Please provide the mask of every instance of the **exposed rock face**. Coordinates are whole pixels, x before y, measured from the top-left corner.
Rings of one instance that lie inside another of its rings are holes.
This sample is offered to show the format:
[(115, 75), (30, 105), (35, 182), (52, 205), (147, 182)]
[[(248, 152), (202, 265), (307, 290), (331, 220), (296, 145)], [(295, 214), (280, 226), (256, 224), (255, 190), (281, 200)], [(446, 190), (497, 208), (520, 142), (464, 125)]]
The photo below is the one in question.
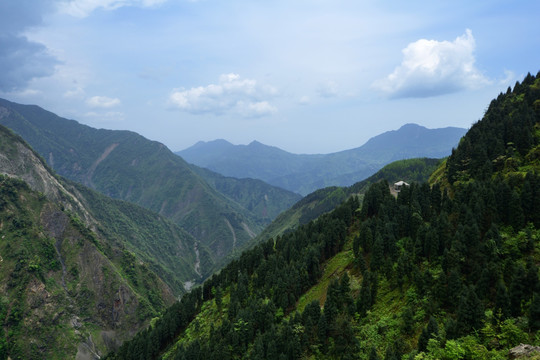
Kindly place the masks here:
[(99, 352), (96, 348), (91, 336), (88, 337), (88, 338), (83, 341), (78, 345), (78, 350), (75, 359), (78, 360), (96, 360), (100, 359)]
[(45, 195), (49, 200), (60, 203), (68, 209), (75, 212), (88, 224), (95, 224), (96, 222), (85, 209), (74, 194), (70, 193), (47, 168), (43, 162), (36, 153), (22, 143), (16, 143), (9, 153), (0, 152), (0, 174), (4, 174), (21, 179), (27, 183), (32, 189)]
[[(8, 355), (12, 358), (59, 358), (98, 359), (109, 351), (115, 349), (145, 325), (153, 309), (146, 295), (132, 285), (151, 278), (154, 282), (145, 284), (157, 298), (168, 304), (175, 300), (168, 287), (133, 255), (133, 260), (123, 267), (120, 263), (123, 251), (96, 229), (102, 226), (93, 216), (86, 206), (87, 200), (49, 169), (41, 158), (15, 135), (11, 134), (4, 128), (0, 128), (0, 175), (0, 188), (4, 187), (0, 199), (0, 250), (1, 255), (0, 288), (2, 305), (12, 320), (1, 325), (0, 330), (10, 334)], [(129, 279), (123, 272), (128, 264), (131, 271)], [(0, 118), (3, 113), (0, 107)]]
[(534, 346), (526, 344), (520, 344), (520, 345), (513, 348), (509, 350), (509, 358), (512, 359), (540, 359), (540, 347), (538, 346)]

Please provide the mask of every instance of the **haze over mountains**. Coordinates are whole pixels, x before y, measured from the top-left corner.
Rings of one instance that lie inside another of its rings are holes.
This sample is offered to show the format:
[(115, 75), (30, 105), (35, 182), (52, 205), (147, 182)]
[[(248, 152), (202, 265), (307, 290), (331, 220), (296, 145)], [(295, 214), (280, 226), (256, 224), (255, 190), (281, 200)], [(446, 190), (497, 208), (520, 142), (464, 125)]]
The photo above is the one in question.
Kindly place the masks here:
[[(170, 360), (215, 359), (296, 359), (472, 360), (539, 359), (540, 352), (540, 76), (530, 75), (491, 102), (482, 120), (474, 124), (447, 160), (414, 159), (395, 162), (371, 178), (346, 189), (335, 187), (320, 190), (303, 199), (275, 221), (286, 227), (304, 216), (308, 220), (292, 231), (274, 232), (264, 241), (247, 251), (167, 310), (156, 324), (138, 335), (106, 359), (158, 358)], [(396, 190), (385, 180), (397, 178), (424, 180)]]
[[(523, 83), (492, 101), (484, 119), (472, 126), (448, 159), (409, 159), (391, 163), (371, 177), (350, 187), (329, 187), (313, 192), (282, 213), (278, 208), (300, 196), (257, 180), (227, 177), (187, 163), (160, 144), (126, 131), (96, 130), (59, 117), (40, 108), (0, 101), (0, 122), (7, 122), (42, 150), (41, 158), (20, 136), (0, 125), (0, 289), (0, 316), (5, 336), (0, 338), (0, 357), (97, 359), (113, 350), (107, 357), (115, 359), (274, 358), (375, 358), (383, 352), (386, 360), (424, 354), (426, 359), (451, 359), (455, 348), (469, 349), (472, 358), (501, 358), (518, 342), (537, 342), (540, 328), (539, 232), (540, 205), (540, 75), (526, 77)], [(391, 141), (385, 149), (400, 148), (401, 130), (413, 137), (423, 129), (410, 125), (371, 140), (371, 151)], [(386, 180), (411, 181), (411, 186), (392, 193)], [(154, 211), (94, 191), (84, 184), (158, 210)], [(81, 183), (57, 176), (45, 160), (52, 164)], [(258, 238), (252, 228), (261, 228), (280, 213)], [(241, 227), (247, 234), (244, 240), (237, 231)], [(191, 287), (207, 278), (202, 287)], [(459, 302), (447, 301), (457, 295)]]
[[(292, 205), (299, 199), (298, 195), (259, 182), (253, 189), (245, 182), (241, 192), (230, 184), (236, 181), (206, 172), (206, 178), (214, 177), (211, 185), (196, 173), (191, 166), (160, 143), (148, 140), (138, 134), (128, 131), (98, 130), (60, 117), (36, 106), (22, 105), (0, 99), (0, 123), (10, 128), (19, 134), (61, 175), (102, 192), (106, 195), (138, 204), (170, 219), (183, 228), (209, 249), (211, 257), (206, 265), (212, 266), (221, 261), (235, 249), (256, 236), (272, 219), (269, 214), (275, 216)], [(223, 192), (217, 191), (216, 187), (222, 187)]]
[(414, 124), (406, 124), (397, 130), (386, 132), (372, 138), (361, 147), (330, 154), (293, 154), (272, 146), (268, 146), (255, 141), (247, 145), (234, 145), (222, 139), (206, 142), (199, 142), (191, 147), (175, 153), (189, 162), (227, 176), (239, 178), (250, 178), (259, 179), (276, 186), (295, 192), (304, 196), (318, 189), (329, 186), (349, 186), (373, 174), (385, 165), (396, 160), (421, 157), (440, 158), (450, 155), (452, 148), (457, 146), (459, 139), (465, 134), (466, 129), (451, 127), (436, 129), (430, 129)]

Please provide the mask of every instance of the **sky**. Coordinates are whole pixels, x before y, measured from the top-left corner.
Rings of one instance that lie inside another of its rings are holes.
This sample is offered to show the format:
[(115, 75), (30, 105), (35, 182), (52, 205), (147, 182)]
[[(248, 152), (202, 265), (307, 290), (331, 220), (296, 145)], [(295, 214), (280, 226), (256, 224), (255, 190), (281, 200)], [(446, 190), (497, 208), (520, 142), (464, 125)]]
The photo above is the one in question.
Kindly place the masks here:
[(365, 0), (250, 0), (0, 0), (0, 97), (14, 102), (38, 105), (61, 116), (98, 128), (132, 130), (152, 140), (162, 142), (175, 152), (201, 141), (224, 139), (234, 144), (247, 144), (254, 140), (295, 153), (329, 153), (361, 146), (370, 138), (386, 131), (395, 130), (407, 123), (415, 123), (431, 128), (453, 126), (467, 128), (482, 117), (491, 100), (528, 74), (540, 71), (540, 0), (509, 1)]

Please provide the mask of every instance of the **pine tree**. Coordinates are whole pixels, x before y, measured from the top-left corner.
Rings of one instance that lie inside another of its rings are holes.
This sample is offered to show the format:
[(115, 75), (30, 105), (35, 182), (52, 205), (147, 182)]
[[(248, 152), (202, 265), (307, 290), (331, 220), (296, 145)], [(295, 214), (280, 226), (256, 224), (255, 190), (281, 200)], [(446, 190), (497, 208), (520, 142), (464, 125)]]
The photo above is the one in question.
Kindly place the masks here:
[(410, 307), (406, 307), (401, 316), (402, 318), (402, 333), (407, 334), (412, 334), (414, 323), (414, 314), (411, 308)]
[(221, 287), (218, 286), (215, 291), (214, 299), (217, 307), (220, 311), (221, 310), (222, 302), (222, 292)]
[(318, 325), (318, 330), (319, 342), (324, 345), (327, 339), (328, 330), (328, 326), (325, 314), (323, 312), (319, 318)]
[(423, 329), (418, 341), (418, 350), (421, 351), (426, 351), (429, 340), (429, 339), (437, 337), (439, 332), (437, 321), (432, 317), (430, 317), (429, 321), (426, 327)]
[(372, 302), (371, 292), (370, 275), (369, 271), (364, 275), (359, 295), (356, 304), (357, 310), (361, 317), (365, 317), (367, 312), (371, 308)]
[(359, 236), (359, 244), (365, 252), (370, 252), (373, 244), (373, 234), (371, 229), (369, 226), (369, 221), (365, 221), (362, 225)]
[(499, 280), (497, 284), (496, 290), (495, 307), (495, 313), (500, 313), (503, 319), (507, 319), (510, 315), (510, 299), (508, 294), (507, 289), (503, 281)]
[(428, 333), (426, 328), (423, 328), (421, 333), (418, 339), (417, 347), (419, 352), (425, 352), (427, 348), (428, 340), (429, 342), (430, 337)]
[(371, 257), (370, 266), (371, 271), (376, 271), (380, 270), (383, 264), (384, 258), (383, 240), (380, 234), (378, 232), (375, 237), (375, 240), (373, 245), (373, 249)]
[(465, 334), (475, 329), (480, 329), (481, 327), (484, 316), (484, 309), (480, 300), (479, 300), (473, 287), (467, 287), (461, 296), (457, 313), (457, 320), (460, 331)]
[(367, 265), (364, 257), (363, 254), (359, 254), (359, 255), (355, 260), (355, 262), (358, 268), (362, 274), (366, 274), (365, 273), (367, 269)]
[(535, 293), (533, 297), (533, 299), (529, 308), (529, 320), (528, 324), (532, 332), (540, 330), (540, 293)]
[(525, 290), (526, 276), (525, 269), (520, 264), (517, 268), (512, 279), (509, 289), (510, 305), (510, 312), (512, 316), (516, 317), (520, 315), (522, 310), (521, 307), (522, 302), (526, 300), (526, 288)]

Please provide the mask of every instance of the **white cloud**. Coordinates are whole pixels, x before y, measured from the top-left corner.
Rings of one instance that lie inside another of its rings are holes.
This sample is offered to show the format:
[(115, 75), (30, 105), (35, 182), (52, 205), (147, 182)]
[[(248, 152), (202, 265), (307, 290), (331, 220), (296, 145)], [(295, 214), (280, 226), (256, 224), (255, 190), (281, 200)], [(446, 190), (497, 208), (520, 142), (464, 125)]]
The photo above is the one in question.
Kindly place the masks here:
[(334, 81), (327, 81), (324, 83), (319, 84), (318, 88), (317, 89), (317, 93), (322, 97), (328, 98), (331, 97), (337, 96), (338, 92), (338, 86), (336, 82)]
[(125, 115), (123, 112), (119, 112), (111, 111), (102, 113), (98, 112), (92, 112), (87, 112), (82, 115), (85, 117), (91, 119), (94, 121), (101, 122), (121, 122), (125, 120)]
[(441, 95), (478, 87), (490, 83), (475, 66), (474, 50), (476, 45), (471, 30), (467, 29), (464, 35), (457, 37), (453, 42), (421, 39), (408, 45), (403, 51), (403, 61), (394, 71), (385, 78), (374, 83), (374, 87), (381, 90), (394, 98), (419, 97), (428, 97)]
[(111, 98), (103, 96), (94, 96), (92, 97), (87, 99), (86, 102), (90, 107), (97, 108), (110, 108), (116, 106), (120, 104), (120, 100), (117, 98)]
[(244, 104), (243, 102), (239, 102), (237, 105), (240, 111), (244, 112), (244, 116), (249, 117), (255, 117), (269, 115), (277, 112), (277, 108), (269, 103), (268, 101), (261, 101), (257, 102)]
[(310, 100), (309, 96), (304, 96), (306, 95), (302, 96), (299, 100), (299, 104), (302, 105), (307, 105), (309, 104), (311, 100)]
[(64, 92), (63, 96), (67, 98), (80, 98), (84, 96), (85, 92), (83, 88), (79, 86), (72, 90), (68, 90)]
[(259, 86), (255, 80), (251, 79), (243, 79), (237, 74), (231, 73), (220, 75), (218, 84), (210, 84), (206, 86), (194, 87), (188, 90), (182, 89), (174, 89), (169, 98), (170, 104), (175, 108), (195, 114), (206, 113), (213, 113), (217, 115), (221, 115), (225, 113), (236, 113), (245, 117), (259, 117), (271, 114), (277, 112), (277, 108), (269, 103), (265, 98), (277, 95), (277, 90), (269, 86)]
[(60, 3), (59, 8), (60, 12), (66, 13), (72, 16), (79, 17), (86, 17), (95, 10), (99, 8), (106, 10), (114, 10), (126, 6), (134, 6), (151, 7), (159, 5), (168, 0), (72, 0), (70, 1)]

